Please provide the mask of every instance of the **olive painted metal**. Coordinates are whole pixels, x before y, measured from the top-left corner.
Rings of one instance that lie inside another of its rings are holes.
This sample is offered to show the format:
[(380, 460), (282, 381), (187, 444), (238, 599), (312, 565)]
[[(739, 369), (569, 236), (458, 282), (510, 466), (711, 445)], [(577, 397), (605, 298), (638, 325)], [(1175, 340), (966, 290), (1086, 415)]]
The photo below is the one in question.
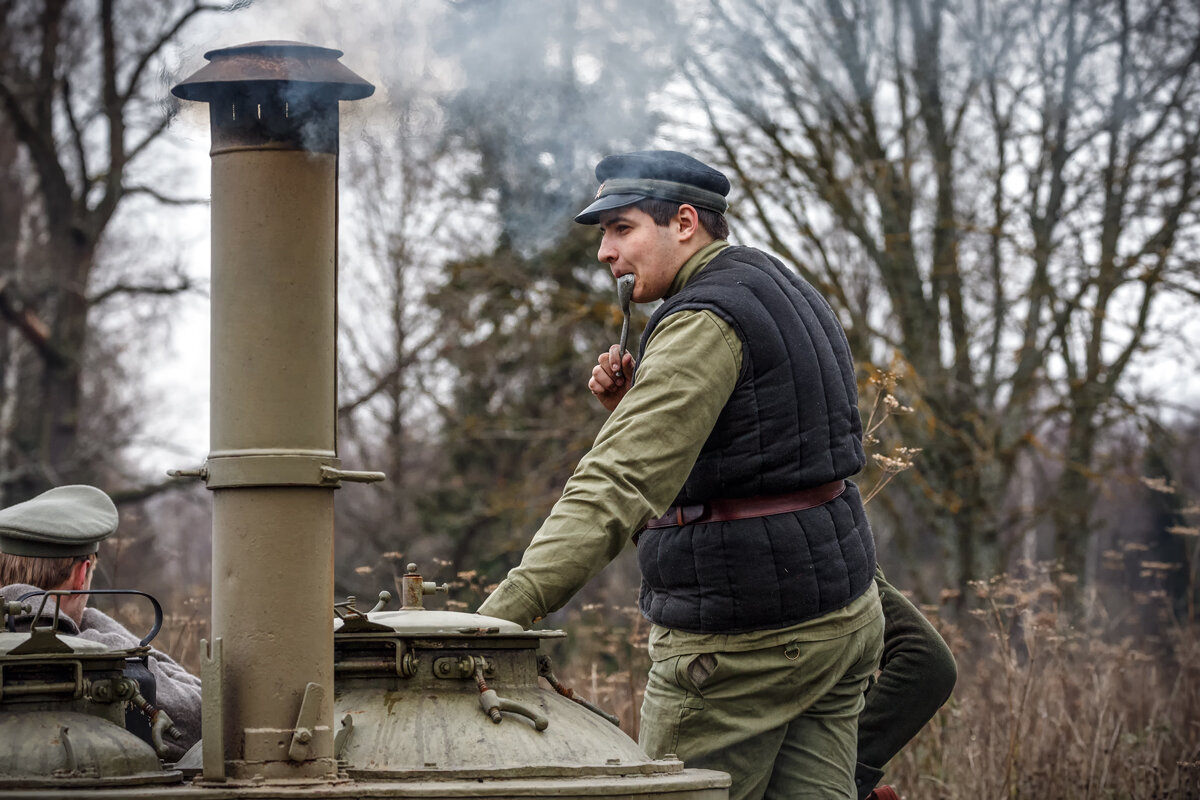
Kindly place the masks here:
[(380, 473), (341, 472), (336, 439), (337, 188), (339, 100), (366, 98), (374, 88), (338, 62), (341, 51), (290, 42), (260, 42), (207, 52), (210, 63), (172, 90), (181, 98), (209, 102), (212, 137), (211, 451), (201, 474), (213, 495), (213, 634), (220, 663), (205, 668), (220, 677), (203, 690), (221, 698), (206, 697), (205, 741), (222, 752), (205, 758), (205, 778), (211, 781), (336, 779), (332, 729), (333, 491), (343, 479), (378, 480)]
[(404, 607), (393, 612), (376, 607), (366, 614), (340, 603), (335, 642), (335, 711), (340, 723), (334, 751), (350, 777), (377, 786), (398, 781), (478, 782), (472, 797), (671, 797), (712, 800), (728, 798), (729, 777), (723, 773), (687, 769), (674, 757), (654, 761), (613, 723), (613, 717), (589, 704), (570, 700), (570, 689), (549, 690), (538, 684), (539, 673), (549, 673), (549, 661), (537, 655), (541, 641), (565, 637), (561, 630), (526, 631), (513, 622), (474, 614), (423, 609), (420, 599), (436, 585), (423, 580), (412, 563), (406, 575)]
[[(141, 698), (136, 682), (124, 675), (126, 659), (146, 654), (148, 647), (113, 650), (95, 642), (59, 633), (54, 624), (23, 631), (0, 632), (0, 757), (0, 794), (8, 798), (21, 791), (67, 792), (79, 797), (84, 789), (143, 786), (178, 782), (183, 778), (179, 770), (164, 770), (152, 747), (124, 728), (126, 704)], [(6, 604), (4, 616), (14, 618), (33, 613), (40, 603), (36, 600), (27, 604)]]

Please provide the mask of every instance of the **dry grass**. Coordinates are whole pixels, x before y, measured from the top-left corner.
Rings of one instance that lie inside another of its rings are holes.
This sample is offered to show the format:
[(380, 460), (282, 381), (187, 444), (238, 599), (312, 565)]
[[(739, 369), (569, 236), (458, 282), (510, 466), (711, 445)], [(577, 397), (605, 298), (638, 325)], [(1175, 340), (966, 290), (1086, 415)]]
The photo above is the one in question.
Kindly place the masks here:
[[(1157, 638), (1114, 637), (1115, 622), (1100, 617), (1087, 624), (1076, 624), (1058, 606), (1063, 579), (1047, 566), (1029, 566), (1018, 576), (1003, 576), (974, 586), (977, 609), (960, 627), (939, 623), (958, 660), (960, 678), (952, 699), (888, 768), (886, 779), (905, 797), (923, 800), (963, 800), (979, 798), (1069, 800), (1086, 798), (1200, 800), (1200, 641), (1195, 626), (1176, 626)], [(587, 609), (570, 627), (577, 646), (559, 670), (562, 680), (622, 719), (622, 728), (633, 735), (647, 666), (644, 648), (645, 622), (628, 608), (601, 616), (602, 609)]]
[(974, 586), (980, 606), (961, 628), (942, 626), (959, 662), (959, 681), (952, 700), (890, 766), (888, 779), (904, 789), (905, 796), (949, 800), (983, 797), (1028, 798), (1200, 798), (1200, 639), (1194, 626), (1173, 626), (1157, 637), (1117, 636), (1115, 622), (1096, 613), (1088, 624), (1075, 624), (1058, 606), (1064, 578), (1045, 565), (1025, 567), (1021, 576), (1002, 576)]

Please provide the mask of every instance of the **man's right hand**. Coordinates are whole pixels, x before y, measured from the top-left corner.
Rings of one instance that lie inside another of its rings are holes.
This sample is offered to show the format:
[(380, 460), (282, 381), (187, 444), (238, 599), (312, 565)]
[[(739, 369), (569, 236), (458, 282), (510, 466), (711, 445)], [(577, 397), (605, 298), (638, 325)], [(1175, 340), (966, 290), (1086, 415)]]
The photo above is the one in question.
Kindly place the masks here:
[(593, 368), (588, 387), (597, 400), (610, 412), (614, 410), (631, 386), (635, 362), (631, 353), (626, 352), (623, 361), (619, 357), (619, 346), (614, 344), (609, 350), (599, 355), (597, 366)]

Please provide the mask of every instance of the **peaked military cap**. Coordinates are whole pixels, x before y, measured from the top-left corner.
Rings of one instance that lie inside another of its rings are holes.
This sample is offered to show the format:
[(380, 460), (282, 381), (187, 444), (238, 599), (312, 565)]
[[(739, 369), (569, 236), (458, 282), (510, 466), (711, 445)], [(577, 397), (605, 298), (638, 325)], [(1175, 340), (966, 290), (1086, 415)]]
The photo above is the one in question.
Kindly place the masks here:
[(86, 485), (69, 485), (51, 489), (29, 500), (0, 510), (0, 551), (11, 555), (55, 558), (86, 555), (97, 552), (99, 542), (114, 533), (118, 523), (117, 509), (109, 496), (98, 488)]
[(654, 150), (610, 155), (600, 161), (594, 172), (601, 183), (593, 202), (574, 218), (580, 224), (597, 224), (603, 211), (626, 206), (651, 197), (684, 203), (724, 214), (728, 206), (726, 196), (730, 190), (730, 182), (723, 173), (686, 154), (674, 151)]

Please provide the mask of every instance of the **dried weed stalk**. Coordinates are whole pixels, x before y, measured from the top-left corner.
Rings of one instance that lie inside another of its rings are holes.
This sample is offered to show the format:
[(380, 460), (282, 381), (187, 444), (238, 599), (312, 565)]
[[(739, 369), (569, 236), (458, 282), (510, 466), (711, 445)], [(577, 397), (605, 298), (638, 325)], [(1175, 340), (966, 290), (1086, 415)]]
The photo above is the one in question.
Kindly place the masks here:
[[(881, 443), (876, 433), (891, 416), (912, 413), (913, 409), (902, 404), (894, 393), (901, 376), (897, 372), (875, 369), (867, 384), (875, 389), (875, 397), (864, 429), (863, 444), (868, 451)], [(916, 456), (922, 449), (896, 445), (891, 455), (872, 453), (872, 459), (881, 472), (876, 482), (863, 496), (864, 504), (870, 502), (897, 474), (912, 467)]]
[(1059, 604), (1071, 577), (1044, 563), (972, 585), (981, 605), (962, 630), (946, 629), (959, 662), (959, 681), (953, 700), (889, 767), (889, 780), (905, 788), (907, 796), (948, 800), (982, 797), (1031, 798), (1121, 798), (1155, 800), (1200, 798), (1200, 643), (1192, 626), (1177, 627), (1162, 641), (1137, 645), (1131, 637), (1116, 639), (1103, 618), (1085, 628), (1076, 627)]

